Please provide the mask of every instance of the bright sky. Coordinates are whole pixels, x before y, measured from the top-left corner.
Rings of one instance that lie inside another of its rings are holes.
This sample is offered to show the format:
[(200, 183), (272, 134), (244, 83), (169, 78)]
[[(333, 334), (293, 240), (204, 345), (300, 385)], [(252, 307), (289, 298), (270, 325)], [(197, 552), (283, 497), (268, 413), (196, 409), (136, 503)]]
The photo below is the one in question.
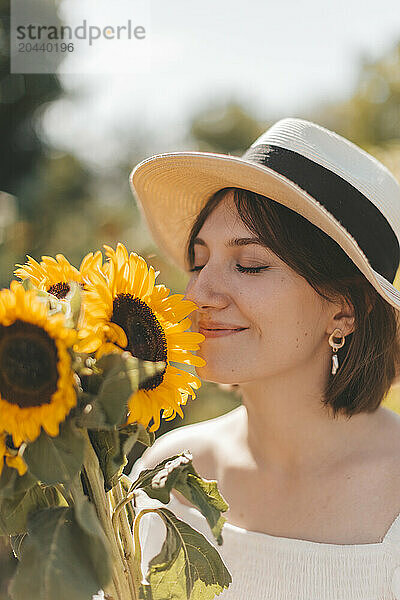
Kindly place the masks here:
[[(66, 75), (62, 78), (65, 88), (74, 95), (73, 99), (60, 101), (49, 111), (45, 122), (47, 134), (55, 144), (78, 152), (83, 158), (98, 164), (118, 158), (120, 149), (119, 139), (134, 140), (136, 131), (146, 131), (146, 143), (150, 153), (181, 149), (186, 146), (180, 142), (191, 116), (205, 106), (233, 97), (243, 102), (261, 118), (267, 120), (284, 116), (305, 116), (315, 104), (345, 97), (356, 86), (361, 58), (377, 58), (400, 40), (400, 13), (397, 0), (307, 0), (146, 0), (150, 9), (147, 19), (146, 58), (140, 61), (128, 51), (118, 61), (120, 74)], [(136, 24), (135, 3), (144, 0), (106, 0), (113, 12), (103, 16), (111, 22), (125, 22), (130, 17)], [(97, 18), (101, 17), (101, 0), (64, 0), (63, 8), (68, 19), (83, 2), (95, 10)], [(106, 55), (99, 53), (99, 61), (104, 61), (104, 70), (113, 70), (112, 61), (116, 59), (111, 50)]]

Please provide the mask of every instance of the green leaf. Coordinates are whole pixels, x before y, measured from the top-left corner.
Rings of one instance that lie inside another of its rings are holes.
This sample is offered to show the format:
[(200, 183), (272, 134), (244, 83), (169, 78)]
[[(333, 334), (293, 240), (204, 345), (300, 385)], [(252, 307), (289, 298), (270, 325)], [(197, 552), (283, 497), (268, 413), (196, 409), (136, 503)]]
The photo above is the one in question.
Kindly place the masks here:
[[(138, 424), (135, 424), (138, 428), (137, 434), (138, 433), (136, 441), (147, 447), (149, 447), (153, 445), (155, 441), (155, 433), (150, 431), (141, 424), (136, 423)], [(120, 428), (121, 432), (125, 430), (127, 428)]]
[[(98, 361), (97, 365), (103, 369), (104, 379), (97, 396), (96, 402), (98, 402), (105, 416), (107, 424), (113, 426), (123, 424), (126, 420), (128, 409), (128, 401), (130, 397), (138, 388), (138, 382), (133, 375), (137, 370), (137, 359), (130, 357), (133, 360), (123, 359), (121, 355), (116, 354), (105, 355)], [(135, 368), (131, 367), (134, 362)]]
[(218, 553), (203, 535), (184, 522), (179, 519), (168, 509), (160, 508), (145, 512), (154, 512), (162, 518), (167, 528), (166, 538), (159, 554), (150, 561), (146, 578), (150, 585), (142, 585), (142, 595), (147, 600), (211, 600), (229, 586), (232, 580), (230, 574)]
[(178, 474), (177, 469), (187, 464), (191, 459), (190, 453), (185, 452), (180, 455), (176, 455), (170, 458), (165, 459), (153, 468), (142, 470), (132, 484), (132, 489), (142, 488), (150, 496), (152, 492), (151, 490), (153, 478), (166, 468), (166, 464), (182, 456), (184, 458), (176, 463), (173, 470), (169, 474), (169, 479), (167, 479), (167, 492), (163, 489), (159, 492), (157, 486), (157, 491), (153, 493), (157, 494), (156, 498), (158, 499), (162, 498), (161, 502), (168, 503), (170, 497), (169, 495), (171, 484)]
[(126, 457), (121, 446), (118, 430), (114, 429), (109, 431), (104, 430), (94, 431), (89, 431), (89, 436), (99, 461), (99, 464), (103, 474), (104, 480), (104, 487), (106, 492), (110, 490), (117, 482), (127, 461)]
[(109, 544), (98, 518), (94, 507), (83, 494), (75, 503), (74, 507), (76, 520), (85, 535), (81, 537), (86, 548), (86, 553), (91, 559), (93, 569), (101, 586), (105, 588), (112, 576), (112, 568), (109, 556)]
[(37, 440), (27, 446), (24, 453), (24, 458), (30, 471), (38, 480), (48, 484), (63, 483), (68, 487), (81, 468), (84, 458), (85, 440), (81, 433), (75, 428), (71, 420), (68, 420), (60, 425), (60, 432), (58, 436), (52, 437), (47, 434), (43, 431)]
[(120, 354), (114, 353), (102, 356), (97, 362), (96, 366), (103, 371), (104, 380), (98, 392), (97, 399), (103, 410), (106, 417), (106, 422), (110, 425), (123, 425), (126, 421), (128, 409), (128, 401), (131, 395), (138, 390), (139, 385), (165, 368), (165, 363), (159, 362), (142, 361), (134, 357), (128, 352)]
[(140, 435), (144, 435), (142, 432), (145, 428), (137, 423), (136, 423), (117, 428), (118, 432), (121, 446), (125, 457), (129, 454), (132, 449), (134, 445), (138, 440)]
[[(108, 583), (107, 578), (100, 573), (99, 563), (107, 564), (107, 552), (100, 545), (98, 536), (93, 534), (93, 520), (88, 511), (84, 508), (78, 520), (73, 508), (57, 508), (38, 511), (29, 520), (28, 534), (21, 547), (21, 557), (15, 577), (10, 586), (10, 590), (13, 600), (49, 600), (53, 598), (60, 600), (89, 600), (100, 588)], [(98, 544), (96, 562), (94, 566), (92, 553), (88, 553), (88, 549), (92, 543)], [(79, 522), (89, 517), (90, 523), (84, 530)]]
[(151, 469), (147, 469), (142, 471), (133, 485), (133, 488), (141, 488), (146, 492), (148, 496), (166, 504), (170, 501), (170, 493), (182, 472), (191, 461), (191, 454), (185, 451), (184, 453), (165, 459), (155, 467)]
[[(108, 429), (118, 426), (122, 429), (128, 429), (134, 425), (125, 425), (127, 419), (129, 398), (137, 391), (139, 384), (160, 370), (161, 364), (164, 369), (164, 363), (156, 363), (141, 361), (134, 357), (128, 351), (121, 354), (114, 353), (105, 355), (90, 368), (81, 366), (78, 370), (83, 390), (80, 395), (80, 401), (84, 407), (77, 417), (77, 425), (92, 429)], [(152, 434), (146, 433), (146, 429), (142, 427), (139, 440), (147, 445), (151, 445), (156, 437)]]
[(23, 532), (23, 533), (12, 536), (10, 536), (10, 542), (13, 552), (14, 556), (19, 560), (21, 559), (21, 547), (24, 540), (27, 534), (27, 532)]
[(39, 484), (32, 487), (16, 496), (5, 498), (0, 501), (0, 535), (16, 535), (26, 531), (28, 515), (38, 510), (52, 506), (66, 505), (67, 503), (62, 495), (57, 489)]
[(0, 477), (0, 500), (3, 498), (15, 496), (25, 491), (37, 483), (37, 479), (28, 471), (22, 476), (19, 475), (17, 470), (5, 464)]
[(92, 396), (86, 393), (84, 393), (79, 395), (84, 406), (74, 418), (77, 426), (84, 429), (110, 429), (114, 428), (114, 425), (109, 425), (106, 421), (106, 416), (103, 409), (94, 396)]
[[(96, 401), (96, 397), (90, 394), (83, 392), (80, 396), (84, 408), (74, 417), (76, 425), (81, 428), (92, 429), (103, 429), (107, 430), (114, 429), (117, 425), (111, 425), (107, 420), (104, 410), (99, 402)], [(147, 430), (142, 424), (136, 423), (131, 423), (133, 424), (117, 426), (120, 433), (129, 437), (135, 433), (135, 441), (132, 445), (137, 441), (148, 447), (154, 443), (155, 439), (155, 434)]]
[(92, 402), (94, 398), (98, 393), (101, 386), (103, 382), (104, 378), (101, 374), (92, 369), (84, 367), (80, 369), (79, 376), (81, 380), (81, 384), (84, 392), (89, 394), (92, 398), (89, 400)]
[(101, 469), (103, 473), (105, 491), (109, 491), (117, 483), (118, 479), (122, 476), (124, 467), (127, 463), (127, 456), (135, 443), (141, 431), (141, 427), (137, 424), (133, 424), (122, 428), (114, 428), (111, 430), (94, 430), (88, 432), (92, 444), (98, 458)]
[(96, 363), (96, 367), (102, 370), (104, 375), (107, 377), (110, 372), (116, 370), (121, 370), (127, 373), (128, 377), (130, 378), (132, 390), (133, 392), (137, 391), (139, 385), (146, 382), (146, 380), (157, 374), (165, 368), (165, 363), (162, 361), (153, 362), (139, 359), (133, 356), (130, 352), (126, 351), (121, 354), (117, 353), (113, 353), (102, 356)]
[[(25, 600), (28, 598), (31, 600), (42, 600), (48, 596), (41, 596), (40, 582), (41, 564), (36, 549), (29, 536), (27, 534), (21, 544), (19, 563), (15, 574), (9, 586), (8, 592), (13, 600)], [(57, 597), (59, 600), (59, 593)]]
[(202, 479), (193, 468), (194, 474), (188, 469), (181, 474), (175, 484), (175, 489), (181, 493), (186, 498), (195, 506), (199, 509), (202, 514), (206, 517), (212, 532), (219, 545), (222, 545), (222, 529), (226, 519), (220, 513), (225, 512), (229, 507), (219, 492), (216, 481)]
[(170, 493), (174, 488), (178, 491), (195, 506), (196, 506), (207, 520), (214, 536), (219, 544), (223, 543), (222, 528), (226, 520), (221, 513), (227, 511), (229, 506), (219, 492), (216, 481), (201, 478), (193, 466), (191, 454), (187, 451), (159, 463), (155, 468), (142, 471), (132, 485), (132, 489), (142, 488), (148, 496), (166, 504), (170, 501)]

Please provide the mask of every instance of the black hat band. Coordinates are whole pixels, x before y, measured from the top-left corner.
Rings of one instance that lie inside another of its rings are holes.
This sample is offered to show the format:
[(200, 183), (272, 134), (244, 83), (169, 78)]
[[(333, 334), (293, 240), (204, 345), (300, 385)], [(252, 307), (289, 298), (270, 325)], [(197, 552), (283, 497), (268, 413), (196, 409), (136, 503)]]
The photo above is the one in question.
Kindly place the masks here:
[(400, 251), (399, 242), (390, 224), (379, 210), (367, 197), (348, 182), (335, 173), (298, 153), (281, 147), (267, 144), (260, 144), (249, 149), (241, 158), (268, 167), (292, 181), (314, 198), (330, 212), (354, 238), (368, 259), (373, 269), (379, 273), (389, 281), (393, 283), (400, 261)]

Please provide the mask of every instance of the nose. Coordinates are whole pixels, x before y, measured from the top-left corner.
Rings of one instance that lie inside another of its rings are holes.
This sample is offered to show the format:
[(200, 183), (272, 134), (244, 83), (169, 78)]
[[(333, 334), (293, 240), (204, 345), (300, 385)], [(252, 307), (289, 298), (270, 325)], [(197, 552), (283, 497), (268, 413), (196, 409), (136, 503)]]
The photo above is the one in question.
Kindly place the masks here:
[(208, 264), (199, 271), (193, 273), (187, 285), (185, 292), (185, 298), (196, 303), (199, 309), (212, 308), (220, 309), (226, 307), (229, 303), (229, 294), (224, 283), (224, 279), (217, 269), (210, 267), (212, 266)]

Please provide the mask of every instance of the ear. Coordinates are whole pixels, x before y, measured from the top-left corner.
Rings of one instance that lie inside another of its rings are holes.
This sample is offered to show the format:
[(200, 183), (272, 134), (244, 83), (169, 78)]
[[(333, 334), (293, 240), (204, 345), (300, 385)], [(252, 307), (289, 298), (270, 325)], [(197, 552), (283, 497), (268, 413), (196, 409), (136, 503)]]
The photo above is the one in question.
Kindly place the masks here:
[(335, 329), (340, 329), (342, 335), (346, 336), (354, 332), (354, 323), (355, 319), (354, 314), (354, 309), (351, 303), (344, 298), (341, 298), (335, 306), (336, 307), (328, 324), (327, 331), (328, 335), (331, 335)]

